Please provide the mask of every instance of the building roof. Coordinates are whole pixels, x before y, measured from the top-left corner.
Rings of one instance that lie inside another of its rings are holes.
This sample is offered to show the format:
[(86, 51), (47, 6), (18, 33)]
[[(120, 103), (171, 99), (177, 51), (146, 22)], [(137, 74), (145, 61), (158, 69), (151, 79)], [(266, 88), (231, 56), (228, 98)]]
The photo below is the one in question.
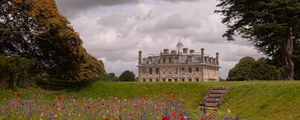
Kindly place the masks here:
[[(188, 64), (188, 55), (181, 55), (179, 58), (179, 63), (182, 64)], [(151, 64), (161, 64), (162, 61), (160, 56), (152, 56), (152, 60), (153, 60)], [(199, 64), (203, 61), (201, 61), (201, 56), (199, 55), (194, 55), (196, 56), (192, 56), (194, 57), (194, 62), (193, 60), (192, 64)], [(148, 64), (150, 63), (150, 59), (148, 58), (144, 58), (142, 64)]]

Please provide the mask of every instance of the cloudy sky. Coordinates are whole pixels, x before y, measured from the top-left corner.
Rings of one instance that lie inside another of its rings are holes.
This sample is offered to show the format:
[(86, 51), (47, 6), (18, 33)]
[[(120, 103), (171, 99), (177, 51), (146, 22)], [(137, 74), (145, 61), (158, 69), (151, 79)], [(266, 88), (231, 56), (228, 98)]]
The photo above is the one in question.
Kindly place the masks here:
[[(113, 72), (118, 75), (125, 70), (137, 71), (137, 63), (138, 51), (142, 49), (144, 57), (150, 54), (158, 54), (163, 48), (176, 49), (176, 44), (180, 39), (185, 47), (192, 48), (199, 52), (201, 48), (205, 48), (205, 53), (214, 56), (216, 52), (220, 52), (220, 65), (221, 63), (220, 76), (226, 78), (229, 70), (244, 56), (251, 56), (255, 58), (263, 56), (256, 51), (252, 45), (245, 40), (239, 40), (232, 42), (227, 41), (222, 36), (226, 28), (220, 21), (222, 16), (212, 13), (216, 8), (217, 0), (56, 0), (61, 13), (68, 18), (75, 30), (79, 32), (80, 36), (84, 42), (84, 47), (94, 56), (103, 60), (107, 72)], [(186, 33), (187, 37), (183, 37)]]

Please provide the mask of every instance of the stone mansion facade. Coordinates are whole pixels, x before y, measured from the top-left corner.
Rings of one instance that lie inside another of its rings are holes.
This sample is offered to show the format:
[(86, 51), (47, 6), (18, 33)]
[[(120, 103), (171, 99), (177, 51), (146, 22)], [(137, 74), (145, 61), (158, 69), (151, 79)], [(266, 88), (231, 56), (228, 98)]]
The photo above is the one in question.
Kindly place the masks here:
[(219, 53), (216, 53), (215, 58), (204, 54), (204, 50), (202, 47), (200, 54), (191, 49), (192, 50), (188, 50), (188, 48), (183, 48), (183, 44), (179, 41), (177, 44), (177, 51), (175, 50), (164, 49), (159, 55), (155, 56), (149, 56), (145, 58), (142, 58), (142, 51), (139, 51), (138, 68), (138, 78), (139, 82), (194, 82), (215, 81), (219, 81), (219, 74), (218, 72), (220, 68), (219, 63)]

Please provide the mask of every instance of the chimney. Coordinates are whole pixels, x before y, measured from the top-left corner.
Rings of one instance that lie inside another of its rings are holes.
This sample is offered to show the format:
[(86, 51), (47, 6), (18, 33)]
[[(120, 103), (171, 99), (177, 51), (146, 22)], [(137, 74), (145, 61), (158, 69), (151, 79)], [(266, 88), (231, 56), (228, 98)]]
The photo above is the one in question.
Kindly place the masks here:
[(190, 52), (190, 54), (192, 54), (196, 51), (192, 49), (191, 49)]
[(204, 58), (204, 48), (201, 48), (201, 59), (202, 63), (205, 63)]
[(172, 50), (171, 53), (172, 54), (176, 54), (176, 50)]
[(213, 64), (213, 57), (209, 57), (209, 63), (212, 64)]
[(139, 53), (139, 60), (138, 61), (139, 65), (142, 64), (142, 51), (137, 52)]
[(164, 52), (162, 53), (166, 54), (169, 54), (169, 49), (165, 49), (163, 50)]
[(216, 64), (219, 65), (219, 53), (216, 53)]
[(188, 53), (188, 48), (183, 48), (183, 53), (186, 54)]

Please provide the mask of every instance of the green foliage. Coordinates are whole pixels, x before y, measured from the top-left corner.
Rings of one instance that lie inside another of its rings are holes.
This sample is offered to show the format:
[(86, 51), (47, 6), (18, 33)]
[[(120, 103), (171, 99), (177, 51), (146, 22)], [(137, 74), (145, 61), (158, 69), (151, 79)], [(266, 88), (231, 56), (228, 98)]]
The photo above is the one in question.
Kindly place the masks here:
[(257, 60), (257, 61), (253, 58), (248, 56), (241, 59), (238, 64), (234, 65), (236, 66), (230, 70), (228, 76), (227, 80), (231, 81), (235, 81), (254, 80), (276, 80), (280, 79), (280, 77), (281, 69), (280, 69), (275, 66), (268, 63), (269, 60), (267, 59), (262, 58)]
[(271, 57), (280, 60), (280, 65), (284, 70), (285, 74), (284, 75), (285, 79), (291, 80), (293, 79), (294, 69), (292, 58), (292, 55), (294, 43), (293, 42), (300, 38), (300, 4), (299, 0), (217, 0), (221, 2), (216, 6), (220, 8), (220, 10), (216, 10), (217, 13), (221, 13), (224, 17), (222, 23), (226, 24), (228, 29), (223, 36), (230, 40), (234, 40), (236, 35), (251, 41), (255, 45), (258, 50)]
[(113, 81), (118, 81), (118, 77), (114, 74), (116, 73), (109, 73), (107, 74), (108, 80)]
[(119, 76), (118, 80), (123, 82), (128, 81), (135, 81), (135, 74), (131, 71), (127, 70), (125, 71)]
[(30, 83), (29, 78), (31, 77), (30, 72), (30, 70), (33, 66), (35, 61), (19, 57), (13, 56), (6, 56), (0, 55), (0, 87), (4, 88), (8, 87), (8, 88), (12, 89), (17, 86), (22, 87), (24, 87)]
[[(61, 86), (58, 84), (64, 85), (68, 83), (72, 84), (76, 83), (81, 84), (84, 82), (88, 82), (98, 80), (105, 74), (104, 66), (101, 60), (99, 60), (87, 53), (87, 51), (83, 48), (81, 40), (78, 33), (75, 32), (67, 19), (60, 14), (54, 0), (5, 0), (0, 2), (2, 4), (10, 7), (1, 7), (0, 12), (1, 12), (0, 17), (6, 20), (0, 22), (0, 53), (5, 55), (25, 57), (25, 58), (37, 60), (36, 67), (32, 69), (40, 74), (46, 73), (49, 75), (48, 84), (52, 79), (51, 85), (56, 85)], [(9, 16), (9, 14), (14, 13), (16, 19), (12, 25), (8, 22), (10, 18), (4, 16)], [(22, 23), (21, 20), (28, 20)], [(24, 23), (25, 27), (21, 27)], [(38, 81), (43, 82), (44, 80)]]
[(252, 69), (252, 68), (255, 63), (255, 59), (251, 58), (253, 57), (246, 57), (242, 58), (239, 62), (239, 63), (234, 66), (234, 68), (233, 68), (229, 71), (227, 80), (234, 81), (240, 81), (247, 80), (251, 80), (250, 76)]

